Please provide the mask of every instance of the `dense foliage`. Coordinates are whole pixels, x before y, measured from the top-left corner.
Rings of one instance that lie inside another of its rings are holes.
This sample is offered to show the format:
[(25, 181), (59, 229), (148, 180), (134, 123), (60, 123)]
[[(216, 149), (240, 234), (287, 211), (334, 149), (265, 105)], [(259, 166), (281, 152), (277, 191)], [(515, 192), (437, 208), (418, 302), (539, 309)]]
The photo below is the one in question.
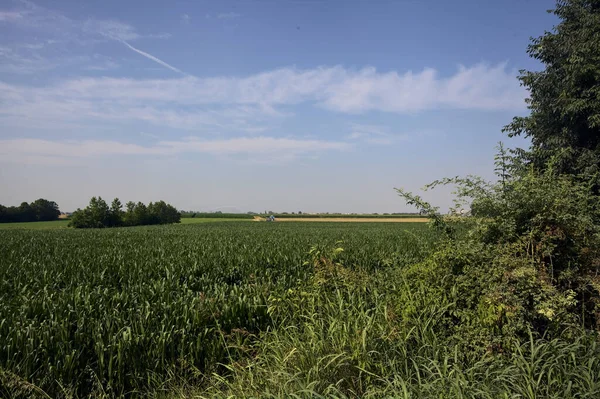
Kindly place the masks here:
[[(474, 353), (478, 350), (499, 353), (510, 351), (511, 341), (545, 337), (568, 340), (581, 334), (573, 329), (583, 329), (597, 336), (600, 326), (600, 201), (598, 194), (600, 171), (600, 110), (599, 106), (600, 82), (600, 2), (591, 0), (559, 0), (555, 12), (562, 20), (554, 30), (533, 41), (528, 52), (546, 66), (541, 72), (522, 72), (521, 80), (531, 91), (530, 116), (515, 118), (507, 128), (511, 135), (524, 134), (531, 139), (531, 148), (506, 151), (501, 144), (496, 160), (497, 182), (488, 182), (473, 176), (444, 179), (432, 183), (427, 190), (443, 183), (456, 186), (457, 208), (470, 206), (473, 217), (466, 219), (445, 220), (428, 204), (419, 197), (402, 190), (398, 191), (408, 202), (428, 211), (434, 225), (446, 234), (446, 240), (428, 260), (411, 268), (409, 281), (427, 282), (427, 300), (435, 301), (456, 291), (463, 293), (452, 309), (440, 315), (454, 335), (469, 343)], [(456, 234), (457, 225), (461, 226), (461, 234)]]
[(600, 2), (596, 0), (558, 0), (554, 13), (561, 20), (556, 28), (533, 40), (528, 49), (528, 53), (546, 67), (540, 71), (521, 71), (520, 81), (530, 92), (529, 106), (531, 113), (525, 117), (517, 117), (504, 129), (511, 135), (523, 135), (532, 139), (532, 150), (525, 156), (539, 169), (543, 169), (552, 157), (556, 157), (554, 166), (559, 173), (582, 174), (589, 176), (600, 173)]
[(16, 207), (15, 206), (7, 207), (0, 205), (0, 223), (19, 222), (48, 221), (57, 220), (60, 215), (60, 212), (58, 206), (55, 202), (41, 198), (31, 203), (23, 202), (20, 206)]
[(70, 226), (77, 228), (95, 228), (165, 224), (179, 223), (181, 216), (175, 207), (162, 201), (151, 203), (147, 206), (140, 202), (136, 203), (132, 202), (127, 203), (124, 212), (121, 203), (118, 198), (114, 199), (110, 207), (101, 197), (92, 197), (88, 206), (83, 209), (79, 209), (72, 214)]
[(22, 392), (24, 398), (35, 386), (56, 398), (75, 392), (79, 397), (102, 392), (112, 395), (155, 389), (170, 381), (171, 375), (197, 382), (199, 373), (224, 372), (217, 364), (245, 356), (235, 346), (238, 341), (248, 343), (287, 313), (286, 309), (273, 313), (268, 306), (290, 290), (311, 281), (313, 272), (308, 250), (315, 241), (331, 247), (341, 238), (347, 247), (339, 259), (371, 273), (382, 272), (394, 265), (400, 267), (422, 260), (435, 243), (435, 234), (423, 224), (373, 224), (349, 225), (277, 224), (224, 222), (211, 224), (80, 230), (71, 229), (42, 231), (26, 230), (0, 231), (0, 393), (0, 397), (13, 397)]

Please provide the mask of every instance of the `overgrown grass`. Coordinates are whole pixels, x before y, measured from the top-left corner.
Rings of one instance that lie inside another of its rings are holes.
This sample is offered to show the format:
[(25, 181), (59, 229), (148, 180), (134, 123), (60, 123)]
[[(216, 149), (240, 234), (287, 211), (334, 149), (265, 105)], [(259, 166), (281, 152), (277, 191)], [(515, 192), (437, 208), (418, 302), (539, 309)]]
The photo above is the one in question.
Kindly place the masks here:
[(526, 341), (512, 338), (501, 353), (484, 349), (480, 351), (470, 349), (468, 339), (452, 334), (447, 321), (456, 306), (455, 298), (434, 296), (426, 285), (406, 281), (402, 269), (393, 268), (374, 273), (358, 268), (347, 268), (318, 252), (314, 260), (315, 271), (307, 285), (274, 294), (269, 299), (269, 312), (275, 321), (270, 331), (264, 331), (249, 344), (230, 343), (231, 350), (245, 355), (228, 365), (225, 372), (213, 376), (212, 384), (199, 391), (184, 387), (170, 397), (218, 397), (381, 398), (594, 398), (600, 395), (600, 348), (597, 335), (576, 328), (564, 330), (566, 335), (549, 340), (530, 334)]

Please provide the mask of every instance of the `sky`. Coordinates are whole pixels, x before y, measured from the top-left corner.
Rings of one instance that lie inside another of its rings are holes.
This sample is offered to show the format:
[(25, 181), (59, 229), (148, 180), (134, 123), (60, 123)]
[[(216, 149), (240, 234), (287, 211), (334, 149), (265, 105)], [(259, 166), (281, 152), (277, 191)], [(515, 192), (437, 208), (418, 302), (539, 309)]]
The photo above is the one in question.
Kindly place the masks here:
[[(13, 205), (43, 197), (57, 202), (63, 212), (85, 206), (92, 196), (147, 202), (164, 200), (183, 210), (238, 212), (273, 210), (277, 211), (382, 213), (412, 211), (393, 189), (398, 186), (417, 193), (428, 182), (444, 177), (475, 174), (492, 180), (494, 147), (500, 140), (509, 146), (528, 146), (524, 139), (510, 139), (500, 131), (514, 116), (527, 114), (526, 91), (516, 78), (520, 69), (536, 70), (542, 67), (525, 53), (530, 37), (540, 35), (557, 23), (554, 16), (545, 12), (555, 4), (550, 0), (436, 0), (238, 0), (158, 1), (0, 0), (0, 204)], [(450, 189), (421, 194), (434, 205), (446, 209), (452, 204)]]

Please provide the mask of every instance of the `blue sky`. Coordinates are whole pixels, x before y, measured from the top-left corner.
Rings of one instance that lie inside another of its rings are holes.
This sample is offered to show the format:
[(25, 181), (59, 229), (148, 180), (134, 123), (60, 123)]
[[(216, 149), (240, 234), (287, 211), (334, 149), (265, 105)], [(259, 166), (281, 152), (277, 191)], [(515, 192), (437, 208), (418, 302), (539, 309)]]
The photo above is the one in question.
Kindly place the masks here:
[[(500, 130), (513, 116), (526, 114), (525, 92), (516, 79), (519, 69), (541, 68), (525, 54), (529, 38), (552, 28), (556, 20), (544, 11), (553, 7), (553, 1), (418, 1), (258, 0), (236, 1), (92, 1), (51, 0), (40, 2), (0, 0), (0, 204), (12, 205), (42, 197), (56, 201), (65, 212), (84, 206), (92, 195), (145, 202), (163, 199), (182, 209), (239, 211), (394, 212), (410, 210), (392, 190), (396, 186), (415, 191), (430, 181), (446, 176), (476, 174), (492, 178), (494, 146), (500, 139), (513, 146), (526, 146), (525, 140), (508, 140)], [(449, 191), (426, 193), (425, 197), (445, 209), (452, 203)]]

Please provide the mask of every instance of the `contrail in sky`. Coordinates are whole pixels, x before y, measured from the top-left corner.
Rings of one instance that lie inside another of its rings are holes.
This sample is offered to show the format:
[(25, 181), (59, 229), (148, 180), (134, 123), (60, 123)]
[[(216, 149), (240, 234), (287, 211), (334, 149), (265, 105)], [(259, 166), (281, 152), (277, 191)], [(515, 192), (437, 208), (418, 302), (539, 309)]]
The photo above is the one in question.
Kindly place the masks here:
[(150, 54), (136, 48), (125, 41), (121, 39), (116, 39), (125, 45), (132, 50), (145, 57), (165, 67), (170, 69), (175, 72), (179, 73), (183, 75), (188, 75), (179, 69), (169, 64)]

